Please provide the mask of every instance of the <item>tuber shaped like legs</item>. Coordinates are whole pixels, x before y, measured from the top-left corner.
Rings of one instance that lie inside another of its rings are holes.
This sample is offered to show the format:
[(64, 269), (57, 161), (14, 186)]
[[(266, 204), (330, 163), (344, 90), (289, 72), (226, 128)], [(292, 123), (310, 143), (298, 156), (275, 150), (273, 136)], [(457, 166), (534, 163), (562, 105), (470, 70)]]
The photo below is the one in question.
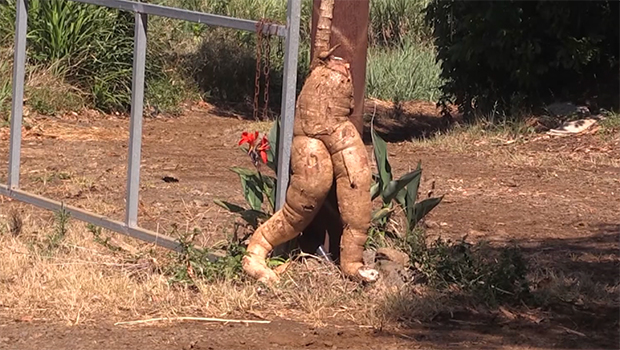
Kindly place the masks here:
[(296, 136), (293, 140), (291, 155), (291, 166), (292, 174), (287, 192), (285, 205), (268, 220), (260, 226), (252, 236), (247, 249), (248, 254), (244, 258), (242, 264), (247, 274), (260, 281), (268, 284), (279, 281), (275, 272), (268, 268), (265, 259), (274, 247), (295, 237), (310, 223), (319, 210), (333, 182), (333, 169), (330, 155), (322, 141), (304, 136)]
[(335, 178), (338, 203), (344, 228), (341, 243), (340, 265), (344, 274), (356, 280), (373, 281), (378, 278), (378, 272), (363, 265), (362, 255), (371, 216), (371, 198), (370, 194), (371, 172), (367, 153), (360, 135), (349, 120), (353, 103), (353, 88), (348, 63), (330, 55), (334, 51), (329, 49), (334, 0), (322, 0), (315, 44), (315, 51), (311, 66), (311, 72), (305, 82), (297, 102), (291, 160), (292, 175), (284, 207), (265, 223), (259, 227), (250, 240), (248, 254), (243, 261), (243, 268), (250, 276), (267, 283), (278, 281), (278, 275), (267, 267), (265, 260), (274, 247), (297, 236), (316, 216)]
[(294, 134), (311, 136), (320, 140), (326, 145), (331, 157), (336, 184), (338, 203), (344, 228), (341, 243), (340, 265), (344, 274), (356, 280), (373, 281), (378, 278), (378, 272), (364, 267), (362, 255), (370, 222), (372, 208), (370, 190), (372, 176), (367, 152), (360, 135), (349, 119), (353, 101), (353, 88), (348, 63), (340, 59), (329, 57), (316, 67), (307, 79), (299, 96), (295, 124)]

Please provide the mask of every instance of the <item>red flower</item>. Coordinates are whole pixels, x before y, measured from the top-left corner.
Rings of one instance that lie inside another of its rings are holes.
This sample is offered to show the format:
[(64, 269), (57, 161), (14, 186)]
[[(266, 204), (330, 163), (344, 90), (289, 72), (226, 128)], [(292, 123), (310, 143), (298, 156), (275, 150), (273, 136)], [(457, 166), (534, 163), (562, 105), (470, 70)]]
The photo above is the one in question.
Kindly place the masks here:
[(247, 143), (249, 144), (248, 154), (251, 158), (255, 165), (257, 165), (259, 156), (265, 164), (268, 161), (267, 152), (270, 148), (270, 146), (267, 138), (264, 135), (258, 144), (257, 143), (259, 133), (257, 131), (253, 133), (243, 132), (240, 140), (239, 145)]
[(254, 134), (246, 132), (242, 133), (241, 139), (238, 144), (239, 145), (243, 145), (241, 144), (248, 143), (251, 149), (252, 148), (253, 148), (258, 137), (258, 132), (257, 130)]
[(264, 163), (267, 163), (268, 159), (267, 160), (267, 155), (266, 151), (270, 149), (270, 146), (267, 138), (265, 137), (267, 136), (263, 136), (260, 143), (257, 147), (257, 148)]

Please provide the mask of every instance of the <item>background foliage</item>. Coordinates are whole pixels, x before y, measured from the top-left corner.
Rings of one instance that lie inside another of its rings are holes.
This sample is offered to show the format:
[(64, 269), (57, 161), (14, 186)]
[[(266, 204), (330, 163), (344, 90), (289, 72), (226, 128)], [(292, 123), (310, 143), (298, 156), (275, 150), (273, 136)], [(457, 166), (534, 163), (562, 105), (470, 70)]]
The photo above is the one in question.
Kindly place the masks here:
[(426, 17), (428, 24), (434, 28), (433, 34), (438, 52), (437, 58), (442, 61), (442, 102), (454, 101), (469, 116), (474, 108), (483, 113), (495, 111), (506, 112), (532, 108), (557, 100), (579, 100), (583, 103), (588, 99), (594, 99), (608, 107), (618, 105), (619, 6), (617, 1), (487, 1), (481, 2), (433, 0), (427, 8)]
[[(573, 2), (533, 1), (372, 0), (368, 37), (370, 45), (367, 67), (367, 96), (397, 102), (415, 99), (456, 104), (465, 112), (516, 114), (554, 100), (569, 100), (617, 109), (619, 85), (618, 68), (618, 1)], [(28, 40), (28, 76), (46, 76), (38, 81), (39, 85), (26, 87), (27, 103), (40, 112), (48, 114), (90, 106), (108, 112), (129, 110), (133, 40), (133, 14), (64, 0), (31, 0), (30, 4)], [(149, 21), (149, 36), (147, 60), (146, 105), (155, 113), (178, 113), (183, 100), (201, 97), (212, 102), (222, 102), (246, 108), (251, 105), (254, 89), (256, 34), (162, 18), (153, 16)], [(151, 0), (152, 3), (251, 19), (267, 18), (284, 24), (287, 0)], [(10, 99), (10, 61), (13, 42), (15, 0), (1, 0), (0, 8), (0, 58), (8, 62), (0, 67), (0, 113), (6, 120)], [(279, 111), (282, 73), (283, 42), (275, 37), (272, 41), (271, 64), (270, 105), (275, 113)], [(298, 85), (302, 84), (309, 65), (311, 0), (303, 0)], [(54, 87), (46, 86), (45, 81), (54, 81)]]

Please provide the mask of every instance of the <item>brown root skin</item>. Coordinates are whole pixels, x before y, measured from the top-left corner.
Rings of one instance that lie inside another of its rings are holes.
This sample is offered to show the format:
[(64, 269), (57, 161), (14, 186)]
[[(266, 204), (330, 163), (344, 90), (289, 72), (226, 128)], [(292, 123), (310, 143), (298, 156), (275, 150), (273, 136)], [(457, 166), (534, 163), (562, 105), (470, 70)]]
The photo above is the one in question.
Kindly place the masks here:
[(305, 135), (322, 140), (331, 156), (336, 184), (337, 199), (342, 220), (345, 226), (341, 240), (340, 265), (344, 274), (354, 279), (368, 281), (374, 281), (378, 275), (376, 271), (364, 268), (362, 255), (369, 227), (372, 207), (370, 193), (371, 173), (368, 155), (360, 135), (349, 119), (353, 105), (353, 89), (348, 63), (341, 59), (330, 57), (312, 71), (306, 81), (299, 96), (294, 131), (294, 135)]
[(330, 40), (331, 34), (331, 27), (332, 23), (333, 15), (334, 4), (335, 0), (321, 0), (319, 11), (319, 17), (317, 23), (317, 29), (314, 42), (314, 53), (315, 57), (313, 57), (312, 61), (322, 52), (328, 51), (329, 47)]
[(251, 276), (263, 282), (272, 283), (278, 281), (278, 276), (266, 266), (265, 259), (275, 246), (294, 238), (311, 222), (319, 210), (335, 178), (338, 204), (344, 228), (341, 242), (340, 265), (344, 274), (355, 280), (374, 281), (378, 276), (377, 272), (364, 266), (362, 256), (371, 217), (371, 201), (370, 194), (371, 172), (367, 153), (360, 135), (349, 119), (353, 105), (353, 89), (348, 62), (329, 55), (325, 60), (318, 60), (318, 65), (312, 70), (303, 87), (297, 102), (291, 160), (292, 175), (284, 207), (257, 229), (250, 241), (247, 255), (243, 261), (244, 270)]
[(291, 167), (292, 173), (289, 187), (287, 193), (285, 205), (257, 229), (250, 239), (247, 249), (248, 254), (243, 258), (242, 265), (245, 272), (252, 277), (264, 283), (271, 284), (278, 281), (278, 275), (267, 267), (265, 260), (274, 247), (296, 237), (312, 220), (319, 210), (333, 182), (333, 169), (330, 155), (322, 141), (304, 136), (296, 136), (293, 140), (291, 155)]

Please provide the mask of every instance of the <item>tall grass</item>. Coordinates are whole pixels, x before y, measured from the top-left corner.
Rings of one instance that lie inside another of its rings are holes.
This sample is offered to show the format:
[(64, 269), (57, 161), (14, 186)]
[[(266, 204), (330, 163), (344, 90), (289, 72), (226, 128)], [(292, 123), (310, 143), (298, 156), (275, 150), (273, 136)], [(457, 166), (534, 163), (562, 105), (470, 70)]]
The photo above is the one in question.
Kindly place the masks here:
[(403, 40), (399, 45), (393, 48), (379, 47), (373, 47), (368, 51), (366, 96), (379, 99), (395, 101), (420, 100), (434, 101), (439, 97), (441, 81), (439, 75), (441, 67), (435, 60), (435, 51), (433, 47), (411, 40)]
[(369, 39), (371, 46), (382, 45), (399, 45), (404, 41), (413, 40), (417, 42), (426, 42), (430, 41), (432, 33), (430, 28), (425, 24), (423, 10), (431, 0), (370, 0), (370, 26)]
[[(65, 0), (31, 0), (29, 10), (28, 52), (29, 64), (51, 72), (83, 92), (87, 105), (105, 111), (128, 111), (130, 102), (133, 49), (133, 14)], [(177, 111), (181, 101), (197, 92), (208, 98), (234, 103), (248, 104), (252, 98), (254, 86), (256, 33), (231, 30), (153, 16), (149, 22), (146, 92), (147, 105), (164, 112)], [(429, 0), (371, 0), (370, 46), (368, 68), (368, 96), (380, 98), (405, 100), (415, 98), (434, 99), (438, 71), (432, 60), (433, 50), (426, 44), (429, 30), (422, 21), (422, 10)], [(283, 24), (286, 19), (286, 0), (151, 0), (147, 2), (248, 19), (268, 18)], [(275, 110), (279, 108), (283, 65), (283, 39), (272, 39), (270, 105)], [(312, 0), (302, 0), (301, 44), (298, 70), (300, 86), (308, 70)], [(10, 48), (13, 40), (15, 0), (0, 1), (0, 47)], [(10, 75), (2, 69), (2, 78), (10, 79)]]

